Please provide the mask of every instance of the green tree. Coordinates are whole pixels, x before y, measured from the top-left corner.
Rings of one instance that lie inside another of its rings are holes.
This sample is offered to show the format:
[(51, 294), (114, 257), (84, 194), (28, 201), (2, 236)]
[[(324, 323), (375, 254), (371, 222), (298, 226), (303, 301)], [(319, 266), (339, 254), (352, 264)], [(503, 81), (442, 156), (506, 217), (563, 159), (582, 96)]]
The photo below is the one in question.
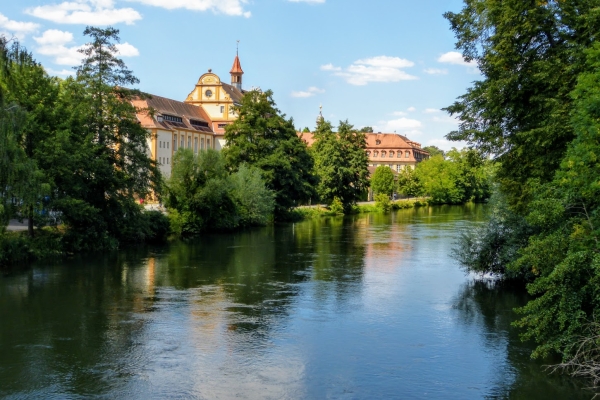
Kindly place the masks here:
[(421, 191), (421, 185), (419, 179), (418, 179), (414, 169), (409, 167), (406, 167), (401, 170), (398, 175), (397, 182), (397, 187), (399, 192), (409, 197), (413, 197), (419, 195)]
[(241, 226), (265, 225), (272, 216), (275, 204), (273, 192), (268, 189), (265, 184), (258, 169), (242, 165), (235, 173), (231, 175), (232, 189), (232, 196), (236, 204)]
[(487, 154), (494, 154), (498, 163), (498, 178), (510, 204), (523, 211), (531, 194), (528, 181), (532, 179), (547, 182), (551, 180), (574, 134), (569, 120), (573, 102), (569, 95), (575, 85), (577, 76), (584, 68), (583, 50), (595, 41), (600, 30), (600, 17), (597, 0), (572, 0), (536, 2), (516, 0), (499, 1), (489, 0), (465, 0), (465, 7), (458, 13), (445, 13), (457, 38), (456, 47), (463, 52), (464, 60), (476, 62), (482, 75), (480, 80), (446, 110), (460, 119), (459, 130), (448, 134), (449, 140), (465, 140)]
[(418, 164), (415, 170), (415, 175), (421, 184), (423, 193), (431, 197), (432, 202), (444, 204), (457, 204), (465, 201), (465, 193), (463, 188), (458, 183), (460, 176), (459, 166), (455, 162), (447, 161), (439, 154)]
[[(51, 78), (47, 75), (42, 66), (33, 59), (32, 55), (19, 45), (16, 41), (9, 45), (4, 38), (0, 38), (0, 52), (2, 53), (3, 67), (0, 74), (2, 93), (2, 104), (11, 104), (6, 109), (7, 113), (2, 118), (13, 127), (12, 132), (13, 139), (22, 151), (22, 157), (17, 157), (17, 153), (12, 152), (15, 159), (14, 170), (20, 170), (18, 181), (12, 184), (13, 194), (18, 199), (19, 211), (28, 218), (28, 230), (31, 237), (34, 233), (34, 217), (42, 206), (42, 195), (49, 193), (50, 189), (44, 173), (44, 166), (40, 164), (40, 144), (47, 140), (56, 128), (56, 121), (54, 117), (55, 104), (58, 98), (58, 82), (56, 78)], [(8, 141), (6, 151), (10, 151)]]
[(363, 133), (373, 133), (373, 128), (370, 126), (366, 126), (362, 128), (358, 131), (360, 132)]
[(318, 193), (321, 199), (329, 204), (336, 198), (342, 203), (345, 212), (348, 212), (368, 187), (368, 157), (366, 153), (366, 141), (365, 134), (357, 131), (346, 121), (341, 121), (337, 132), (334, 132), (330, 122), (320, 119), (314, 133), (314, 142), (312, 149), (315, 160), (315, 170), (319, 178)]
[(258, 90), (253, 90), (245, 94), (236, 110), (238, 117), (236, 121), (226, 127), (225, 138), (227, 145), (223, 152), (227, 166), (235, 172), (243, 164), (259, 169), (268, 188), (275, 193), (275, 218), (284, 216), (293, 206), (307, 202), (315, 195), (314, 188), (317, 182), (313, 172), (313, 159), (309, 153), (306, 145), (298, 136), (292, 120), (287, 120), (276, 107), (271, 91), (262, 92)]
[(390, 196), (393, 194), (395, 185), (394, 174), (390, 168), (386, 166), (380, 166), (376, 168), (376, 169), (371, 178), (370, 183), (371, 187), (376, 194), (385, 194), (386, 196)]
[(146, 151), (150, 133), (137, 122), (136, 109), (131, 102), (140, 92), (124, 88), (139, 82), (121, 59), (115, 58), (118, 51), (115, 44), (119, 41), (118, 30), (110, 27), (103, 29), (87, 27), (83, 33), (92, 39), (81, 51), (85, 57), (81, 66), (77, 67), (77, 76), (63, 81), (58, 109), (65, 118), (52, 143), (48, 143), (45, 149), (46, 163), (54, 165), (49, 172), (56, 187), (54, 206), (62, 212), (63, 220), (69, 228), (65, 240), (71, 249), (114, 247), (120, 242), (143, 240), (149, 230), (141, 211), (135, 200), (137, 196), (144, 197), (152, 190), (159, 191), (160, 173)]
[(422, 149), (426, 151), (427, 151), (431, 157), (438, 155), (440, 155), (444, 156), (445, 154), (445, 152), (436, 146), (430, 145), (432, 146), (427, 146)]
[(306, 127), (301, 131), (304, 133), (310, 133), (310, 129), (307, 127)]

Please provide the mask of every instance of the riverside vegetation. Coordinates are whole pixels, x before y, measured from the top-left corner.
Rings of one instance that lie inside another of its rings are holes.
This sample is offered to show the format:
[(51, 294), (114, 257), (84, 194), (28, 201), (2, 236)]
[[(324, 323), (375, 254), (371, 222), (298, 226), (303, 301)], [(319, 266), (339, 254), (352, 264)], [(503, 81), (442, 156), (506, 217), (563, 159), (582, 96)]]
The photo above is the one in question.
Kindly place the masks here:
[[(337, 129), (321, 117), (314, 131), (315, 143), (310, 149), (298, 136), (292, 120), (278, 111), (271, 91), (248, 91), (236, 109), (238, 119), (226, 128), (227, 147), (220, 153), (210, 150), (194, 154), (189, 149), (181, 149), (174, 155), (171, 179), (163, 179), (155, 161), (150, 158), (146, 146), (150, 133), (138, 123), (136, 112), (154, 112), (135, 108), (130, 100), (149, 96), (132, 88), (139, 81), (117, 55), (118, 29), (87, 27), (84, 32), (91, 40), (81, 51), (83, 59), (74, 76), (63, 80), (49, 75), (17, 41), (0, 38), (0, 266), (49, 256), (115, 249), (123, 245), (165, 241), (169, 235), (182, 236), (196, 235), (209, 230), (227, 230), (309, 217), (366, 212), (382, 212), (431, 203), (457, 203), (483, 200), (488, 193), (489, 169), (484, 158), (473, 150), (443, 153), (438, 148), (430, 148), (435, 157), (419, 164), (416, 170), (405, 169), (397, 178), (389, 168), (379, 168), (370, 183), (365, 133), (373, 128), (356, 129), (347, 121), (341, 121)], [(168, 212), (146, 211), (138, 202), (150, 194), (161, 198)], [(5, 232), (10, 218), (24, 218), (30, 222), (26, 233)], [(358, 201), (365, 198), (371, 182), (377, 200), (376, 205), (357, 206)], [(390, 201), (393, 192), (429, 198), (425, 200)], [(302, 205), (326, 203), (326, 209), (297, 207)]]
[(522, 317), (514, 325), (522, 329), (522, 338), (539, 344), (532, 356), (540, 358), (557, 355), (563, 359), (554, 369), (589, 378), (596, 390), (600, 381), (600, 347), (598, 319), (600, 315), (600, 162), (600, 46), (597, 41), (600, 30), (600, 2), (596, 0), (571, 0), (542, 2), (466, 0), (462, 12), (445, 14), (457, 38), (457, 45), (467, 61), (476, 61), (482, 77), (447, 110), (460, 120), (460, 129), (447, 135), (450, 140), (467, 140), (473, 148), (494, 156), (498, 186), (488, 224), (465, 234), (456, 250), (457, 257), (469, 272), (494, 274), (504, 279), (526, 284), (532, 299), (523, 307), (516, 310)]

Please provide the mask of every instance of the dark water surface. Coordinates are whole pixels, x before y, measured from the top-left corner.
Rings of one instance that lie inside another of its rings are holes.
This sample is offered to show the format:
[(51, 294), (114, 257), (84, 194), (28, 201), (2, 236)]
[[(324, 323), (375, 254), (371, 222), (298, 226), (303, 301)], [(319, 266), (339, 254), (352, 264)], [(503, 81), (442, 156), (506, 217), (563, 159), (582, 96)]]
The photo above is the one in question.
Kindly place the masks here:
[(546, 375), (540, 363), (529, 360), (531, 345), (522, 344), (510, 323), (515, 317), (511, 310), (527, 300), (520, 290), (494, 287), (465, 275), (448, 255), (460, 230), (484, 220), (484, 206), (442, 207), (400, 211), (391, 215), (368, 215), (310, 221), (228, 235), (213, 235), (189, 242), (179, 242), (163, 247), (80, 259), (9, 274), (0, 278), (0, 397), (12, 399), (37, 398), (229, 399), (234, 398), (287, 399), (390, 399), (469, 399), (492, 398), (537, 399), (588, 399), (592, 396), (564, 377)]

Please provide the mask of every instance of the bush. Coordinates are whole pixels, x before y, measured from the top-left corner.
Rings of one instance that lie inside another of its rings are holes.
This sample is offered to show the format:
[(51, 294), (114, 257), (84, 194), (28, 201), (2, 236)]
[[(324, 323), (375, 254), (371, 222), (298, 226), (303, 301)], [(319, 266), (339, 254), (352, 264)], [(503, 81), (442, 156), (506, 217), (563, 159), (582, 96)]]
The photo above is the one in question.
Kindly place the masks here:
[(376, 207), (382, 211), (385, 212), (389, 212), (391, 209), (391, 202), (388, 195), (384, 193), (380, 193), (375, 195), (375, 199)]
[(171, 224), (169, 218), (160, 211), (148, 211), (143, 213), (144, 218), (147, 222), (147, 226), (146, 241), (152, 243), (160, 243), (166, 241), (171, 231)]
[(334, 198), (329, 208), (330, 211), (335, 214), (344, 214), (344, 206), (342, 202), (339, 197), (334, 197)]

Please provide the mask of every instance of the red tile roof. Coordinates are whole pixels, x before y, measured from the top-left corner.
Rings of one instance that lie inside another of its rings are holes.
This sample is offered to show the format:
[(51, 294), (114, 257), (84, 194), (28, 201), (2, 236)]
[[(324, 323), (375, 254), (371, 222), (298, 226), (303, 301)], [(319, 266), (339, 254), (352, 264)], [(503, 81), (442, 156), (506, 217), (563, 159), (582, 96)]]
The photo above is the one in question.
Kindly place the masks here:
[(232, 68), (230, 72), (231, 74), (236, 73), (238, 73), (243, 74), (243, 70), (242, 70), (240, 61), (238, 56), (236, 55)]

